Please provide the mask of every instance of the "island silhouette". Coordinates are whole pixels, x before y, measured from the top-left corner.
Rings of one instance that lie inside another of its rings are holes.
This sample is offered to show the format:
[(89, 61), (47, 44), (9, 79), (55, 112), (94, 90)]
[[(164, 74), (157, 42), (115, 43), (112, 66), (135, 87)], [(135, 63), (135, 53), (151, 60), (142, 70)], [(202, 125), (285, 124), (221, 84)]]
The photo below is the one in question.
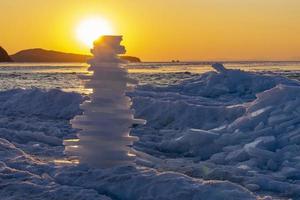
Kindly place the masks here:
[[(81, 54), (67, 53), (58, 51), (42, 49), (43, 48), (38, 48), (22, 50), (20, 51), (15, 54), (9, 56), (5, 49), (4, 50), (1, 46), (0, 49), (0, 62), (53, 62), (82, 62), (84, 63), (93, 57), (90, 55)], [(140, 58), (132, 56), (120, 56), (121, 59), (126, 61), (133, 62), (141, 62)]]

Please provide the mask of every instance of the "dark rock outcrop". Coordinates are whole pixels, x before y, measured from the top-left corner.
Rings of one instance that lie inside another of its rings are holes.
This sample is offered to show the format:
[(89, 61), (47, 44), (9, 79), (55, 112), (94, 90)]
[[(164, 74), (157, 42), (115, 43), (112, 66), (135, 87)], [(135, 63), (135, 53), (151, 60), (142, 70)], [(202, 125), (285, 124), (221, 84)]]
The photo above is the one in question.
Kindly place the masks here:
[[(86, 62), (92, 57), (89, 55), (76, 54), (70, 53), (66, 53), (57, 51), (47, 50), (46, 50), (38, 48), (37, 49), (33, 49), (23, 50), (13, 55), (11, 55), (12, 59), (16, 62)], [(131, 62), (141, 62), (139, 58), (130, 56), (124, 56), (120, 58)]]
[(3, 49), (0, 45), (0, 62), (12, 62), (12, 60), (10, 56), (8, 54), (5, 49)]

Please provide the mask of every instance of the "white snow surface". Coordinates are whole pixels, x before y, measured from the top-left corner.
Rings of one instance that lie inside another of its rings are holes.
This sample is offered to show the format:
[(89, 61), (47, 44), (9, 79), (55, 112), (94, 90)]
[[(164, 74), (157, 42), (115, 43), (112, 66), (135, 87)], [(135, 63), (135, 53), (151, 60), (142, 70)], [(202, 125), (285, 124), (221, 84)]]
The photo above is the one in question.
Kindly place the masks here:
[(19, 89), (0, 92), (0, 200), (31, 199), (35, 200), (46, 199), (64, 200), (69, 199), (79, 200), (104, 199), (122, 200), (181, 199), (300, 199), (300, 82), (277, 76), (269, 76), (235, 70), (229, 70), (220, 65), (213, 65), (217, 72), (209, 72), (174, 85), (166, 86), (146, 85), (129, 94), (134, 100), (133, 106), (137, 116), (147, 120), (147, 125), (134, 127), (132, 133), (141, 139), (133, 145), (139, 158), (135, 166), (123, 166), (106, 169), (95, 169), (82, 164), (60, 164), (53, 161), (66, 159), (64, 154), (63, 139), (74, 138), (77, 131), (71, 128), (69, 120), (76, 115), (81, 113), (79, 105), (85, 98), (75, 93), (69, 93), (58, 90)]

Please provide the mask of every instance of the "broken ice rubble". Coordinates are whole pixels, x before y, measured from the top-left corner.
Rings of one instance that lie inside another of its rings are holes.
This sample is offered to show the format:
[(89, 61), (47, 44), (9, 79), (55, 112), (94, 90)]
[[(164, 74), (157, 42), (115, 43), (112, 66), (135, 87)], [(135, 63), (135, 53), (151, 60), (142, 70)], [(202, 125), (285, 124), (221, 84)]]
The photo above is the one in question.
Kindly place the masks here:
[(41, 199), (76, 199), (81, 200), (100, 199), (122, 199), (126, 200), (145, 199), (266, 199), (300, 199), (300, 83), (283, 77), (227, 69), (220, 65), (214, 65), (215, 71), (209, 72), (174, 85), (162, 87), (154, 85), (139, 86), (136, 91), (130, 93), (137, 116), (148, 120), (147, 126), (135, 126), (133, 133), (141, 139), (133, 145), (140, 159), (136, 167), (126, 165), (103, 170), (89, 167), (85, 165), (64, 164), (65, 159), (63, 143), (64, 139), (73, 138), (77, 132), (69, 125), (69, 119), (81, 113), (79, 105), (86, 98), (74, 93), (68, 93), (57, 90), (44, 91), (39, 89), (0, 91), (0, 198), (6, 200), (25, 198), (36, 200)]

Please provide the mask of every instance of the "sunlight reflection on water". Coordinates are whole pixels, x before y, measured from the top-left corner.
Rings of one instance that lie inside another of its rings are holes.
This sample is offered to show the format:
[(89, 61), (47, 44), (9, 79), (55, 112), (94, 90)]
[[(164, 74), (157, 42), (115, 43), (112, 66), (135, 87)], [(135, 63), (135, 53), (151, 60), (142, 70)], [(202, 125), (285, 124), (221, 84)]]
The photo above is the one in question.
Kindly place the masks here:
[[(92, 90), (84, 88), (84, 81), (78, 76), (89, 75), (88, 69), (88, 64), (84, 63), (0, 63), (0, 90), (5, 90), (19, 88), (26, 88), (24, 89), (35, 87), (45, 89), (51, 89), (55, 88), (64, 90), (65, 91), (73, 91), (85, 94), (90, 94)], [(133, 78), (139, 80), (140, 84), (154, 84), (163, 85), (172, 84), (184, 79), (190, 78), (196, 75), (212, 70), (209, 63), (193, 63), (131, 63), (126, 67)], [(248, 71), (255, 71), (263, 73), (274, 73), (288, 76), (294, 78), (298, 78), (300, 73), (300, 62), (250, 62), (236, 63), (225, 63), (225, 66), (230, 69), (240, 69)]]

